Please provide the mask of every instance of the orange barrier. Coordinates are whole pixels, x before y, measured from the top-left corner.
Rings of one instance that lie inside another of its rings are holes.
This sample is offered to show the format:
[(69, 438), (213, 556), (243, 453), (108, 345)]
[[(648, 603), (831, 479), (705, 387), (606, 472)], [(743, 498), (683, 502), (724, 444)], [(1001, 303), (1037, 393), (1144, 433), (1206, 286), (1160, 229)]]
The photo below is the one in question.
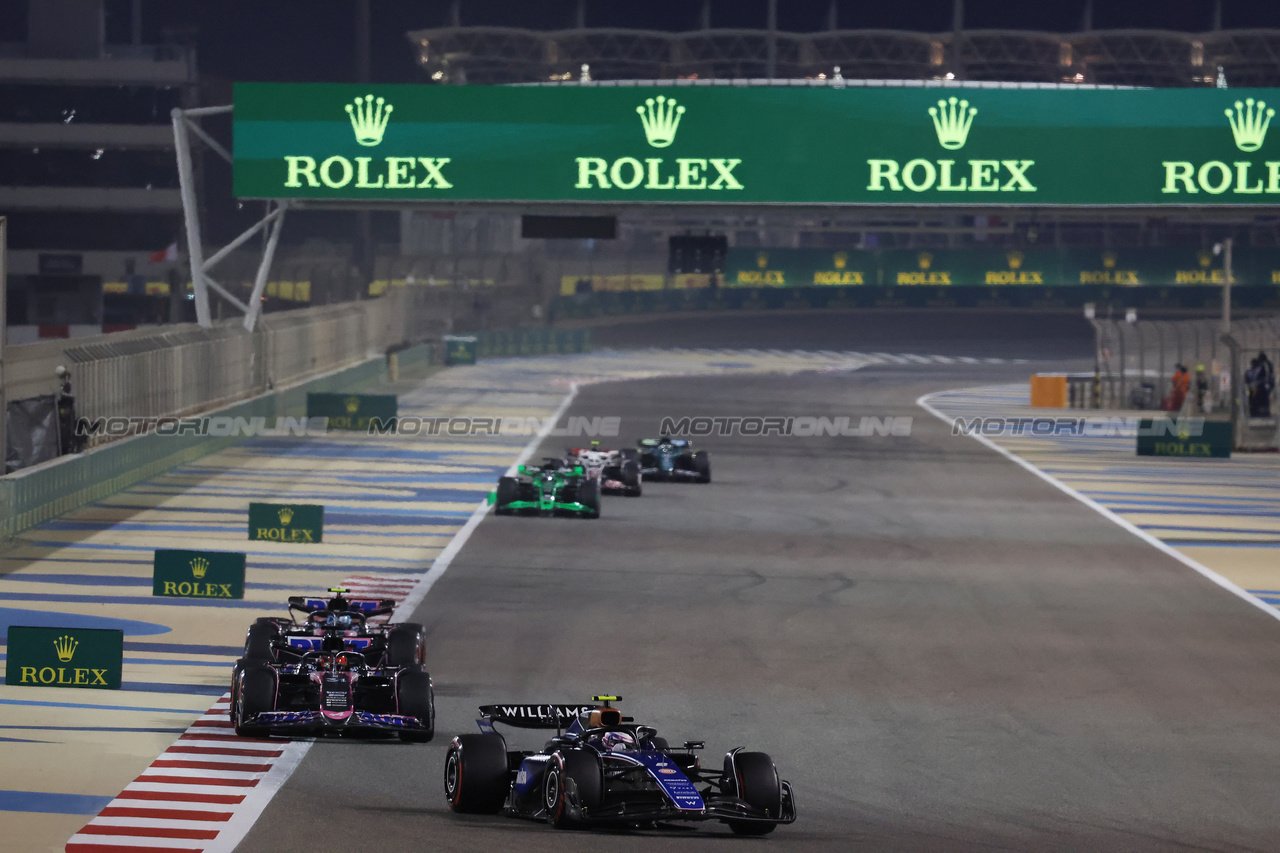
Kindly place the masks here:
[(1030, 381), (1030, 403), (1031, 407), (1066, 408), (1068, 404), (1067, 387), (1067, 374), (1033, 374)]

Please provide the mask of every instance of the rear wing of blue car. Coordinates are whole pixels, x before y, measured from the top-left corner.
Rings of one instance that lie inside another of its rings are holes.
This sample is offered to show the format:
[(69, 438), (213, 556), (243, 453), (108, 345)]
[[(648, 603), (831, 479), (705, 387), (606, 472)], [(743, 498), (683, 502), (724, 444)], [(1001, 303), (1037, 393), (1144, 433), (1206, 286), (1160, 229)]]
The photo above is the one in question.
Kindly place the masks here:
[(602, 711), (602, 724), (610, 726), (633, 722), (632, 718), (623, 716), (609, 703), (620, 700), (621, 696), (592, 696), (593, 702), (604, 702), (604, 705), (586, 704), (499, 704), (479, 706), (481, 717), (477, 722), (483, 732), (492, 732), (494, 723), (520, 728), (578, 732), (585, 730), (584, 718), (595, 711)]
[[(354, 599), (346, 599), (347, 607), (347, 612), (357, 612), (369, 617), (392, 613), (396, 606), (396, 601), (392, 599)], [(297, 596), (289, 596), (289, 610), (296, 610), (306, 614), (328, 610), (329, 600), (317, 597)]]
[(583, 714), (587, 714), (599, 707), (595, 705), (575, 704), (496, 704), (480, 706), (481, 728), (486, 724), (498, 723), (518, 728), (553, 730), (559, 730), (569, 726)]

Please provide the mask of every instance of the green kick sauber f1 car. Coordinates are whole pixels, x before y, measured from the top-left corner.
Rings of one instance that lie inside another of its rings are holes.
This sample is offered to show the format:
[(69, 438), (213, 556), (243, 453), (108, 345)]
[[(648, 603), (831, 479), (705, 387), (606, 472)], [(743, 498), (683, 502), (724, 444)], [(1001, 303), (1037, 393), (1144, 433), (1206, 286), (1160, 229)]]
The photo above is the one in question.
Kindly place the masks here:
[(499, 479), (496, 491), (489, 493), (488, 500), (498, 515), (575, 516), (585, 518), (598, 518), (600, 514), (600, 495), (598, 482), (587, 477), (583, 466), (566, 467), (561, 459), (547, 458), (541, 466), (522, 465), (518, 467), (518, 476), (505, 476)]

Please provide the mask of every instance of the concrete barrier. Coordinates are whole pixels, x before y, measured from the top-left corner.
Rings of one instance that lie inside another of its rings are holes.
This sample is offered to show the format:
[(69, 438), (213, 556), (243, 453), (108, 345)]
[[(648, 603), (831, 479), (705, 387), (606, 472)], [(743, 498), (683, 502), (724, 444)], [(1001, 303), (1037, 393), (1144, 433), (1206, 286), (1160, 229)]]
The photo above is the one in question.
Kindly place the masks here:
[[(146, 479), (225, 448), (240, 440), (240, 436), (215, 437), (191, 435), (160, 436), (153, 432), (108, 443), (82, 454), (65, 456), (0, 478), (0, 538), (9, 538), (44, 521), (120, 491)], [(206, 413), (210, 417), (221, 416), (251, 418), (262, 417), (272, 424), (277, 417), (303, 417), (308, 392), (345, 392), (377, 385), (387, 379), (386, 358), (380, 357)], [(403, 364), (424, 365), (429, 344), (399, 351)]]

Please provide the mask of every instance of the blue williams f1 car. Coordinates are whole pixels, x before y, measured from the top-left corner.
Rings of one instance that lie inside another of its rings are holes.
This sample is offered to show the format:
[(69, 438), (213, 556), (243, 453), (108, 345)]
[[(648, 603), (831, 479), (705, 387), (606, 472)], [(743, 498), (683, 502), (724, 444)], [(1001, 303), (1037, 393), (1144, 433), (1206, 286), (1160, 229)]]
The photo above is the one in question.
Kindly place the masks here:
[[(702, 769), (696, 750), (703, 748), (703, 742), (687, 741), (675, 749), (651, 727), (639, 725), (608, 704), (622, 697), (598, 696), (592, 699), (604, 705), (481, 705), (480, 733), (455, 737), (446, 754), (444, 784), (446, 800), (454, 812), (490, 813), (543, 820), (558, 828), (580, 826), (647, 827), (673, 822), (722, 821), (738, 835), (764, 835), (797, 819), (791, 783), (780, 780), (772, 759), (765, 753), (735, 749), (727, 754), (720, 769)], [(509, 750), (504, 736), (494, 730), (495, 722), (518, 728), (556, 730), (556, 735), (538, 752)]]

